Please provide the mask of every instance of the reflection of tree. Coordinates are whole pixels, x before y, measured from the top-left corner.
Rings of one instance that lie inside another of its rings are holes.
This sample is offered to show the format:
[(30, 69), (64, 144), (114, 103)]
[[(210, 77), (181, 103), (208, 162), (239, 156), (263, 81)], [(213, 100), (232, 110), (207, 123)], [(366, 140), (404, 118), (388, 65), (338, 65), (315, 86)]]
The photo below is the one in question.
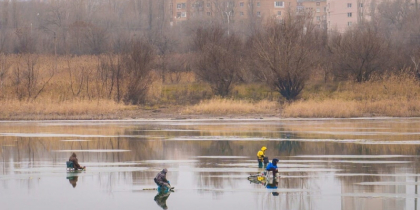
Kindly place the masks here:
[(281, 141), (278, 145), (278, 151), (281, 153), (285, 153), (290, 156), (290, 155), (294, 155), (299, 154), (299, 153), (301, 150), (301, 142), (293, 141)]
[[(71, 153), (60, 153), (51, 151), (72, 149), (79, 150), (122, 149), (131, 151), (122, 153), (90, 153), (80, 152), (80, 162), (118, 162), (152, 160), (184, 160), (196, 156), (248, 156), (249, 158), (236, 160), (243, 163), (247, 160), (255, 160), (257, 151), (263, 146), (268, 146), (267, 156), (271, 158), (279, 157), (281, 165), (283, 160), (296, 160), (295, 155), (362, 155), (416, 155), (420, 154), (420, 145), (388, 145), (348, 144), (332, 142), (316, 142), (295, 141), (292, 139), (319, 139), (362, 138), (366, 136), (357, 136), (349, 134), (339, 135), (333, 132), (327, 132), (332, 127), (337, 131), (344, 131), (340, 126), (346, 126), (349, 133), (367, 131), (363, 128), (378, 126), (373, 123), (361, 124), (351, 127), (350, 123), (337, 124), (326, 122), (319, 124), (311, 124), (307, 122), (300, 122), (295, 125), (291, 123), (287, 125), (265, 125), (248, 124), (233, 126), (210, 124), (193, 124), (183, 125), (149, 124), (129, 125), (109, 124), (91, 126), (81, 125), (45, 126), (37, 126), (33, 123), (26, 126), (0, 126), (0, 132), (45, 133), (51, 133), (85, 135), (93, 135), (89, 137), (30, 137), (0, 136), (0, 157), (3, 164), (3, 173), (12, 173), (6, 167), (12, 164), (17, 168), (24, 167), (16, 162), (27, 162), (32, 165), (38, 161), (50, 160), (57, 164), (64, 164)], [(328, 168), (341, 169), (343, 173), (358, 174), (368, 174), (363, 176), (339, 176), (338, 180), (345, 186), (352, 186), (360, 182), (372, 182), (394, 180), (385, 178), (379, 174), (395, 174), (395, 170), (407, 165), (397, 165), (366, 163), (346, 163), (334, 162), (335, 159), (323, 160), (327, 163), (317, 163), (321, 167)], [(145, 163), (141, 166), (149, 167), (157, 171), (145, 172), (115, 173), (109, 175), (102, 185), (109, 185), (110, 190), (119, 176), (124, 176), (124, 180), (142, 185), (154, 185), (152, 178), (164, 167), (177, 168), (177, 163), (164, 163)], [(235, 188), (236, 179), (227, 177), (213, 177), (219, 175), (229, 175), (225, 172), (199, 172), (194, 175), (198, 187), (220, 189)], [(292, 189), (315, 189), (307, 179), (301, 178), (282, 178), (279, 183), (279, 188)], [(282, 202), (275, 205), (285, 205), (294, 206), (293, 202), (300, 203), (304, 206), (311, 202), (304, 198), (307, 194), (303, 193), (280, 193), (278, 200)], [(418, 128), (418, 123), (406, 123), (399, 125), (386, 125), (386, 132), (396, 131), (411, 132)], [(226, 162), (226, 159), (199, 159), (200, 163), (193, 167), (214, 167), (217, 163)], [(197, 138), (197, 141), (167, 141), (165, 139), (179, 136)], [(256, 137), (257, 140), (232, 141), (228, 140), (224, 141), (223, 137), (249, 138)], [(372, 192), (378, 189), (370, 186), (357, 186), (357, 190)], [(397, 140), (402, 138), (413, 139), (420, 135), (393, 135)], [(420, 168), (407, 166), (407, 173), (420, 173)], [(304, 176), (308, 174), (290, 173), (281, 173), (281, 175)], [(177, 174), (170, 171), (169, 180), (176, 180)], [(216, 137), (216, 141), (207, 140), (199, 141), (204, 137)], [(80, 139), (89, 141), (76, 141), (66, 142), (60, 140)], [(322, 134), (315, 134), (307, 131), (327, 131)], [(265, 141), (264, 139), (280, 139), (283, 141)], [(166, 130), (184, 129), (189, 131), (164, 131)], [(411, 157), (397, 159), (413, 161)], [(380, 138), (375, 135), (368, 138)], [(383, 137), (385, 140), (392, 137)], [(9, 164), (9, 160), (15, 161)], [(219, 195), (224, 192), (218, 191)]]
[(210, 151), (214, 152), (215, 151), (219, 151), (219, 154), (222, 155), (233, 155), (233, 149), (231, 147), (231, 141), (213, 141), (210, 147)]

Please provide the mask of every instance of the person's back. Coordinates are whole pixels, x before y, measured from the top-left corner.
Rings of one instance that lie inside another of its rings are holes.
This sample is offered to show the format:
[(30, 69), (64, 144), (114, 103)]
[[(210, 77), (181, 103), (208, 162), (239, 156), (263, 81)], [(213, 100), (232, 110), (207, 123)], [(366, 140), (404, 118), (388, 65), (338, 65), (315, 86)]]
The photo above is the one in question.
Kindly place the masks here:
[(277, 159), (273, 159), (272, 162), (267, 165), (266, 170), (268, 171), (272, 171), (274, 177), (275, 177), (277, 172), (278, 172), (278, 169), (277, 164), (279, 160)]
[(167, 169), (164, 169), (158, 173), (154, 179), (154, 182), (160, 187), (167, 187), (165, 188), (171, 189), (169, 182), (166, 178)]
[(270, 171), (268, 170), (278, 169), (277, 165), (275, 165), (271, 162), (267, 165), (266, 170)]
[(69, 161), (73, 162), (74, 168), (76, 170), (80, 169), (84, 169), (86, 168), (85, 166), (83, 167), (80, 166), (78, 162), (78, 160), (75, 153), (74, 153), (70, 156)]
[(267, 149), (264, 145), (259, 152), (258, 150), (257, 157), (258, 163), (260, 168), (262, 168), (263, 161), (265, 156), (265, 152)]

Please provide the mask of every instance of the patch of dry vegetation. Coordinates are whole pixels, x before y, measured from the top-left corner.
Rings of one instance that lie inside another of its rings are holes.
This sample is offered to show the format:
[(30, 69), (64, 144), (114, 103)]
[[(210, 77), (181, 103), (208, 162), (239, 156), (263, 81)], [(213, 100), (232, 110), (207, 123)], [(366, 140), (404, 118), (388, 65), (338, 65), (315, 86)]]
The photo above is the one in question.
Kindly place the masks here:
[(265, 100), (260, 101), (256, 102), (250, 102), (243, 100), (222, 99), (216, 98), (218, 99), (212, 99), (200, 102), (199, 104), (188, 107), (183, 110), (181, 114), (215, 114), (219, 115), (240, 114), (268, 114), (272, 113), (273, 114), (278, 113), (279, 106), (277, 102)]
[[(277, 115), (281, 113), (281, 117), (338, 117), (384, 116), (407, 117), (420, 116), (420, 84), (414, 75), (404, 72), (399, 72), (390, 76), (361, 83), (349, 82), (325, 82), (320, 78), (312, 77), (306, 88), (302, 92), (301, 100), (280, 104), (276, 101), (281, 96), (263, 83), (242, 83), (232, 88), (231, 99), (212, 99), (213, 95), (209, 85), (197, 80), (194, 73), (190, 71), (167, 72), (163, 78), (158, 71), (151, 71), (153, 80), (147, 93), (145, 106), (160, 107), (173, 107), (179, 105), (192, 105), (182, 110), (182, 114), (237, 115), (268, 114)], [(96, 56), (67, 56), (57, 57), (42, 55), (2, 55), (1, 58), (4, 62), (5, 70), (0, 82), (0, 119), (7, 119), (29, 119), (35, 119), (30, 117), (26, 118), (21, 116), (37, 115), (36, 119), (42, 119), (44, 115), (48, 118), (71, 119), (76, 116), (97, 116), (139, 108), (117, 103), (116, 86), (111, 86), (111, 80), (103, 75), (107, 72), (99, 68), (101, 60)], [(34, 66), (33, 71), (35, 82), (29, 83), (23, 75), (18, 76), (18, 68), (21, 72), (27, 69), (28, 59), (33, 60)], [(19, 78), (21, 83), (16, 83)]]
[(282, 111), (282, 116), (287, 117), (350, 117), (373, 116), (411, 117), (420, 116), (420, 83), (410, 74), (403, 73), (399, 75), (392, 75), (387, 78), (361, 83), (357, 83), (347, 82), (339, 86), (336, 91), (330, 92), (324, 90), (316, 93), (307, 93), (303, 99), (299, 101), (291, 103), (285, 105)]
[(28, 119), (33, 118), (33, 115), (50, 116), (54, 116), (64, 118), (74, 116), (84, 116), (82, 115), (98, 116), (104, 114), (113, 113), (120, 110), (126, 110), (132, 108), (132, 106), (123, 105), (110, 100), (96, 100), (98, 101), (80, 100), (59, 102), (49, 101), (28, 101), (8, 100), (0, 101), (0, 119), (7, 119), (12, 118), (16, 115), (24, 116), (28, 116)]

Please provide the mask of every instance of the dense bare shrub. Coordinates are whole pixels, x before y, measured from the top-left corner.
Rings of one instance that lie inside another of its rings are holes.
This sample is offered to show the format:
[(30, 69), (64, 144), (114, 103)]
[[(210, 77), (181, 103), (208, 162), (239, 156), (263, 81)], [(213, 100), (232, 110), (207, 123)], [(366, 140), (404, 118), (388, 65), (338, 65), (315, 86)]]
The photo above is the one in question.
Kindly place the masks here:
[(22, 100), (26, 98), (27, 101), (31, 100), (35, 100), (43, 91), (45, 87), (48, 83), (53, 77), (55, 73), (53, 68), (47, 78), (40, 78), (40, 71), (37, 65), (38, 59), (38, 55), (27, 54), (23, 54), (19, 56), (18, 63), (16, 64), (16, 68), (13, 73), (13, 81), (16, 95), (19, 100)]
[(291, 14), (282, 22), (271, 22), (266, 26), (264, 30), (253, 37), (252, 41), (256, 56), (259, 59), (260, 67), (255, 70), (256, 75), (264, 80), (273, 87), (284, 97), (288, 100), (295, 99), (303, 89), (305, 84), (309, 77), (309, 73), (315, 62), (316, 51), (314, 48), (318, 42), (315, 35), (316, 31), (314, 27), (305, 16), (295, 16)]
[(371, 26), (366, 25), (363, 27), (356, 27), (347, 31), (343, 34), (337, 34), (331, 38), (329, 45), (331, 53), (333, 54), (333, 70), (337, 79), (349, 79), (358, 82), (362, 82), (370, 80), (373, 73), (387, 70), (389, 68), (387, 59), (388, 57), (389, 46), (385, 39), (378, 34), (378, 31)]
[(241, 69), (242, 51), (243, 44), (239, 37), (235, 35), (227, 35), (225, 30), (217, 25), (206, 28), (197, 28), (194, 40), (194, 45), (197, 50), (197, 59), (195, 63), (195, 71), (198, 77), (202, 80), (209, 83), (214, 94), (224, 97), (230, 93), (233, 83), (238, 80)]
[(150, 44), (144, 41), (137, 41), (132, 44), (130, 52), (122, 56), (122, 61), (123, 69), (122, 80), (125, 80), (121, 83), (126, 85), (126, 89), (123, 97), (123, 101), (128, 104), (140, 104), (145, 102), (147, 92), (152, 82), (152, 78), (150, 74), (155, 57), (155, 52)]

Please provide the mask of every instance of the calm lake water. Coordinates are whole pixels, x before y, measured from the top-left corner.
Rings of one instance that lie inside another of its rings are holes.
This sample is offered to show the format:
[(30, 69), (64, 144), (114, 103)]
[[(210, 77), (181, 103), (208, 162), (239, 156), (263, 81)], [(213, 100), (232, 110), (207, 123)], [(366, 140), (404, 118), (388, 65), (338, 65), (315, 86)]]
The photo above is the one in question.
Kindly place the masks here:
[[(418, 190), (420, 171), (420, 118), (377, 118), (373, 119), (327, 119), (281, 120), (260, 119), (250, 120), (175, 120), (125, 121), (28, 121), (0, 122), (0, 209), (102, 209), (167, 209), (191, 210), (218, 209), (241, 210), (245, 209), (354, 210), (370, 209), (381, 210), (418, 209)], [(270, 184), (278, 189), (267, 189), (266, 184), (248, 180), (248, 175), (262, 172), (256, 160), (256, 154), (263, 145), (267, 147), (266, 155), (271, 159), (278, 158), (281, 178)], [(168, 168), (167, 177), (175, 188), (175, 192), (163, 194), (149, 188), (156, 188), (152, 178), (163, 168)], [(77, 153), (80, 164), (87, 166), (87, 170), (79, 173), (67, 173), (65, 164), (72, 152)]]

